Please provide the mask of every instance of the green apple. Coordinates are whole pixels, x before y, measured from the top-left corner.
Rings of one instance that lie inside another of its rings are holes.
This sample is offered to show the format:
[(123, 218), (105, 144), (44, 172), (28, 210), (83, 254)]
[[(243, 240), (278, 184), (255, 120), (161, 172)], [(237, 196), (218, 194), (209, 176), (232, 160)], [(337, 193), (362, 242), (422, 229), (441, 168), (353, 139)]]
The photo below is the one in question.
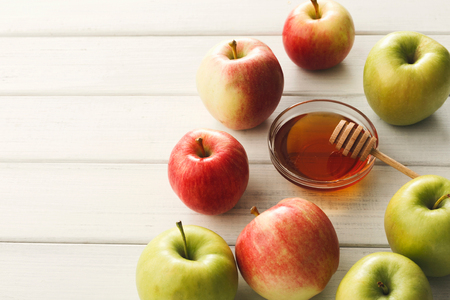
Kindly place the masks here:
[(368, 255), (356, 262), (345, 275), (337, 289), (336, 300), (376, 300), (380, 299), (389, 300), (433, 300), (432, 293), (428, 279), (418, 265), (406, 257), (392, 252), (377, 252)]
[(386, 235), (390, 246), (393, 251), (408, 257), (420, 266), (427, 276), (438, 277), (445, 276), (450, 274), (450, 198), (450, 180), (440, 176), (434, 175), (423, 175), (412, 180), (407, 183), (397, 191), (390, 201), (386, 210), (384, 223)]
[(238, 285), (238, 275), (237, 268), (232, 251), (224, 240), (217, 234), (210, 230), (203, 227), (191, 225), (183, 227), (179, 221), (177, 226), (162, 233), (153, 239), (142, 252), (137, 265), (136, 276), (136, 281), (138, 293), (141, 300), (189, 300), (193, 299), (218, 300), (230, 300), (235, 299)]
[(422, 34), (409, 31), (402, 31), (389, 34), (376, 43), (370, 52), (365, 63), (363, 78), (364, 90), (368, 103), (379, 117), (388, 123), (395, 125), (410, 125), (418, 122), (428, 117), (441, 107), (450, 94), (450, 56), (448, 50), (436, 41)]

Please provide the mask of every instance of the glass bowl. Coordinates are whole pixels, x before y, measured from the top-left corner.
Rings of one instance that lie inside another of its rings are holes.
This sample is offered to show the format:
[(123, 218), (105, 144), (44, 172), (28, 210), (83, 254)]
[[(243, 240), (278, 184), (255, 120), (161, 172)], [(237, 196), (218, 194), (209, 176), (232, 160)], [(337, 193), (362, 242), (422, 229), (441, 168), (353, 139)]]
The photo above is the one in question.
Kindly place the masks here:
[(370, 154), (364, 162), (342, 154), (342, 150), (336, 150), (334, 145), (329, 144), (329, 139), (334, 129), (341, 119), (346, 119), (360, 125), (373, 136), (377, 139), (375, 147), (379, 146), (377, 132), (373, 124), (361, 111), (347, 104), (333, 100), (317, 99), (298, 103), (286, 109), (277, 116), (270, 128), (268, 138), (268, 143), (271, 161), (279, 173), (294, 184), (302, 187), (321, 190), (334, 190), (348, 187), (362, 180), (372, 169), (376, 158)]

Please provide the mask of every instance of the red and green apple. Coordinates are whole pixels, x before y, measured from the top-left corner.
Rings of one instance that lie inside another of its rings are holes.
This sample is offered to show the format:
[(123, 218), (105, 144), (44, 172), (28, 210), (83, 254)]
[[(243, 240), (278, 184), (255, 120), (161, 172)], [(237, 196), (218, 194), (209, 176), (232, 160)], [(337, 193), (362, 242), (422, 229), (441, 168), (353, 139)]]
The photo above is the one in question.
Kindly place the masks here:
[(340, 250), (337, 236), (334, 227), (325, 213), (316, 204), (300, 198), (286, 198), (271, 208), (259, 214), (256, 209), (252, 207), (252, 212), (256, 216), (242, 231), (238, 237), (235, 248), (236, 258), (240, 272), (245, 280), (251, 288), (264, 298), (271, 300), (304, 300), (309, 299), (323, 290), (338, 267)]
[(250, 129), (259, 125), (271, 115), (280, 102), (284, 86), (284, 77), (280, 64), (272, 51), (265, 43), (253, 38), (242, 38), (231, 41), (223, 41), (214, 46), (206, 55), (202, 61), (197, 73), (196, 79), (198, 92), (203, 102), (210, 114), (228, 128), (236, 130)]
[(350, 51), (353, 45), (355, 37), (355, 29), (352, 17), (348, 11), (340, 4), (331, 0), (324, 0), (322, 1), (312, 0), (303, 3), (296, 7), (288, 16), (285, 22), (282, 34), (283, 42), (285, 50), (291, 60), (297, 65), (305, 69), (312, 70), (316, 70), (327, 69), (337, 65), (345, 59)]

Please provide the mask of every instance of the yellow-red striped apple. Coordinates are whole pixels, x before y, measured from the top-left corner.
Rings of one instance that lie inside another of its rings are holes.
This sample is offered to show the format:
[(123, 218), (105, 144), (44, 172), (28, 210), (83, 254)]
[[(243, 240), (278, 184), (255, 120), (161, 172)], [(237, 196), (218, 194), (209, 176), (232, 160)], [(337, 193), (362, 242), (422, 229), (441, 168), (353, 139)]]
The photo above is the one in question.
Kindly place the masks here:
[(197, 72), (196, 80), (198, 93), (210, 114), (228, 128), (236, 130), (242, 130), (256, 127), (268, 118), (279, 104), (284, 86), (284, 77), (280, 64), (272, 51), (265, 43), (253, 38), (242, 38), (231, 41), (222, 41), (211, 49), (204, 58)]

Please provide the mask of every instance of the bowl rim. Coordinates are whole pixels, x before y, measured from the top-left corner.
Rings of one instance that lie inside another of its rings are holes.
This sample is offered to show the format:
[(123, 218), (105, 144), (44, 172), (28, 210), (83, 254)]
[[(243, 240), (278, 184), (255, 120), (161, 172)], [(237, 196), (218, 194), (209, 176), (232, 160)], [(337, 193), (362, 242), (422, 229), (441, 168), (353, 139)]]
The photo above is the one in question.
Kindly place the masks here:
[(286, 113), (299, 106), (314, 102), (330, 103), (344, 106), (354, 111), (364, 119), (371, 128), (366, 128), (365, 124), (361, 124), (377, 139), (375, 146), (377, 149), (379, 142), (378, 133), (373, 123), (365, 114), (355, 107), (340, 101), (328, 99), (312, 99), (299, 102), (288, 107), (278, 114), (272, 123), (269, 129), (268, 140), (268, 144), (270, 156), (272, 163), (280, 174), (288, 180), (297, 185), (302, 187), (311, 188), (322, 190), (331, 190), (344, 188), (353, 184), (362, 179), (370, 172), (374, 165), (375, 161), (375, 157), (370, 154), (365, 167), (357, 173), (351, 176), (335, 180), (324, 181), (316, 180), (301, 176), (291, 171), (287, 168), (279, 161), (274, 152), (273, 147), (275, 136), (275, 129), (279, 128), (285, 124), (288, 121), (295, 117), (290, 118), (280, 125), (279, 121)]

